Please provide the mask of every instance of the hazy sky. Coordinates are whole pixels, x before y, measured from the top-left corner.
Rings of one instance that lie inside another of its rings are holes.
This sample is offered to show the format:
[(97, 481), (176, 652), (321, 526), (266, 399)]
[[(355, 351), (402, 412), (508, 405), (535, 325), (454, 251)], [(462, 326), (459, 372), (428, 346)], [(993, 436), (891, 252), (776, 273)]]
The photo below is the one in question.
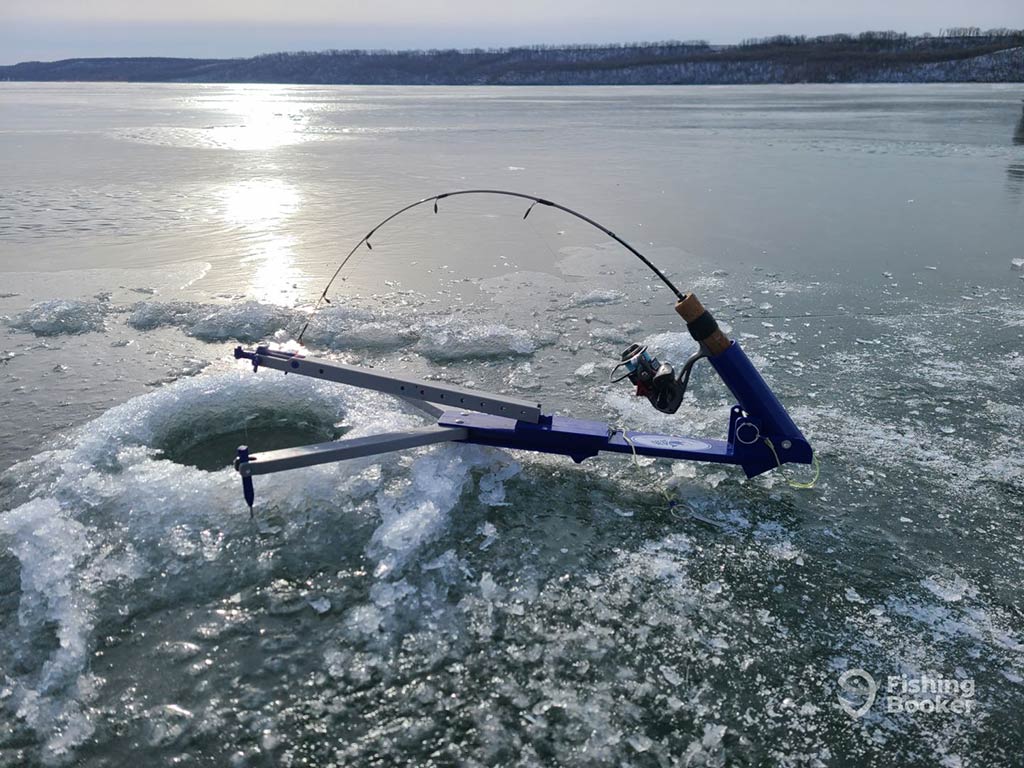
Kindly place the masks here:
[(501, 0), (249, 0), (0, 0), (0, 63), (73, 57), (138, 55), (226, 57), (285, 50), (340, 48), (374, 48), (487, 47), (534, 43), (597, 42), (702, 38), (719, 43), (736, 42), (745, 37), (779, 34), (819, 34), (880, 29), (935, 33), (947, 26), (1024, 27), (1024, 0), (687, 0)]

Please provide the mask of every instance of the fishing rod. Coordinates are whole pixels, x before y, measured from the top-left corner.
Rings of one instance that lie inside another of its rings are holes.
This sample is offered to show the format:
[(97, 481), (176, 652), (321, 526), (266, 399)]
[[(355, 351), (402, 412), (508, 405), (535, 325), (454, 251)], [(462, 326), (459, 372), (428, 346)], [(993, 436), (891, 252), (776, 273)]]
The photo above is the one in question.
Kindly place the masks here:
[(538, 196), (513, 191), (489, 189), (469, 189), (442, 193), (421, 199), (394, 212), (375, 225), (350, 251), (341, 262), (328, 282), (297, 338), (300, 343), (315, 314), (324, 302), (329, 303), (328, 294), (339, 274), (361, 246), (365, 244), (368, 250), (372, 250), (371, 239), (377, 231), (394, 219), (411, 210), (425, 204), (432, 202), (435, 215), (439, 212), (438, 201), (452, 197), (466, 195), (496, 195), (517, 198), (532, 201), (523, 216), (524, 221), (537, 204), (557, 209), (569, 214), (601, 231), (625, 248), (642, 262), (674, 293), (681, 303), (686, 295), (678, 289), (660, 269), (635, 248), (608, 228), (591, 218), (569, 207)]
[(692, 337), (699, 343), (699, 351), (685, 361), (678, 373), (671, 364), (661, 362), (640, 345), (633, 344), (622, 354), (620, 364), (616, 369), (625, 368), (626, 372), (619, 379), (627, 378), (638, 387), (638, 394), (645, 395), (657, 409), (667, 413), (674, 413), (680, 405), (688, 385), (691, 369), (698, 360), (724, 352), (732, 343), (694, 294), (681, 292), (658, 267), (635, 248), (608, 228), (591, 218), (571, 208), (538, 196), (512, 191), (488, 189), (469, 189), (443, 193), (418, 200), (395, 211), (375, 225), (345, 256), (326, 285), (297, 337), (297, 342), (301, 342), (316, 313), (324, 303), (331, 303), (328, 294), (341, 272), (362, 245), (372, 250), (371, 240), (380, 229), (394, 219), (413, 209), (432, 202), (435, 214), (439, 212), (438, 201), (462, 195), (497, 195), (527, 200), (531, 203), (522, 216), (525, 221), (537, 204), (561, 210), (601, 231), (628, 250), (655, 274), (676, 296), (675, 312), (684, 319)]
[(640, 259), (677, 297), (675, 309), (699, 347), (677, 374), (670, 363), (660, 361), (642, 344), (632, 344), (622, 354), (610, 377), (614, 381), (628, 380), (660, 412), (671, 415), (679, 409), (695, 362), (705, 358), (737, 400), (731, 409), (726, 441), (619, 429), (608, 424), (546, 414), (539, 403), (432, 381), (418, 380), (371, 367), (341, 364), (263, 345), (251, 350), (236, 347), (234, 357), (251, 361), (254, 371), (263, 368), (369, 389), (398, 397), (428, 413), (436, 423), (410, 431), (388, 432), (306, 446), (253, 453), (246, 444), (237, 448), (235, 468), (242, 478), (243, 495), (252, 513), (255, 495), (253, 476), (448, 442), (455, 442), (562, 455), (579, 462), (603, 452), (738, 465), (750, 478), (789, 463), (814, 464), (815, 476), (808, 484), (786, 480), (792, 487), (809, 488), (816, 482), (818, 464), (810, 444), (737, 342), (729, 339), (694, 293), (682, 293), (651, 261), (609, 229), (577, 211), (543, 198), (518, 192), (479, 189), (454, 191), (424, 198), (389, 215), (368, 232), (342, 260), (315, 305), (297, 340), (303, 335), (344, 267), (363, 244), (372, 251), (371, 239), (382, 226), (413, 208), (432, 202), (437, 213), (439, 200), (460, 195), (491, 194), (530, 200), (524, 220), (537, 204), (559, 209), (602, 231)]

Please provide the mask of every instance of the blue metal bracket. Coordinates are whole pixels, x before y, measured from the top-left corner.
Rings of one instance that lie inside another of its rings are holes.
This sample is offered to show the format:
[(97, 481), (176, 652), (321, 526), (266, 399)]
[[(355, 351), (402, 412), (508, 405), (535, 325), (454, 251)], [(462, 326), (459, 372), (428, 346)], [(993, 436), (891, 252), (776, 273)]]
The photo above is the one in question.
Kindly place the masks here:
[[(731, 410), (727, 440), (721, 440), (631, 431), (615, 430), (605, 423), (558, 416), (542, 416), (540, 423), (532, 424), (503, 417), (464, 411), (447, 411), (437, 420), (440, 426), (465, 428), (469, 434), (462, 442), (505, 448), (566, 455), (579, 463), (604, 451), (677, 460), (686, 460), (739, 465), (749, 478), (776, 468), (782, 463), (811, 463), (812, 452), (805, 438), (757, 373), (735, 341), (727, 353), (730, 362), (720, 370), (726, 383), (752, 371), (760, 381), (760, 386), (743, 382), (732, 391), (740, 390), (749, 410), (736, 404)], [(775, 447), (775, 454), (764, 441), (767, 436)]]
[[(438, 425), (468, 429), (468, 435), (463, 442), (506, 448), (567, 455), (578, 463), (601, 452), (624, 453), (677, 460), (689, 460), (738, 465), (752, 478), (785, 463), (811, 463), (813, 454), (808, 442), (746, 356), (735, 340), (726, 351), (710, 359), (719, 375), (740, 402), (731, 409), (727, 440), (721, 440), (617, 430), (605, 423), (558, 416), (543, 416), (537, 424), (468, 411), (447, 411), (438, 420)], [(771, 439), (775, 454), (767, 444), (765, 438)]]
[(253, 507), (252, 475), (385, 452), (436, 442), (460, 442), (568, 456), (578, 463), (603, 452), (738, 465), (750, 478), (788, 463), (810, 464), (814, 458), (811, 446), (736, 341), (731, 341), (720, 353), (707, 358), (738, 402), (731, 410), (726, 440), (617, 430), (602, 422), (543, 414), (539, 404), (496, 395), (383, 374), (375, 370), (348, 366), (261, 347), (252, 352), (237, 348), (234, 357), (252, 361), (254, 369), (262, 367), (378, 390), (408, 399), (423, 400), (444, 406), (433, 432), (399, 433), (262, 454), (251, 454), (245, 446), (239, 447), (235, 468), (242, 475), (246, 501)]

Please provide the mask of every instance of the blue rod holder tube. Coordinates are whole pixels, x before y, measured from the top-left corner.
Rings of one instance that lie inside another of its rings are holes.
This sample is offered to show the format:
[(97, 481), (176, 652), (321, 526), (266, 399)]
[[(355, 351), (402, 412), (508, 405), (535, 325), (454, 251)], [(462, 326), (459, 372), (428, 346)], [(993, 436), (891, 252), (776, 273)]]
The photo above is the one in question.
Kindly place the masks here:
[(735, 398), (738, 404), (757, 427), (761, 437), (771, 438), (783, 462), (812, 463), (812, 451), (808, 442), (771, 389), (743, 351), (739, 343), (733, 340), (727, 349), (717, 355), (709, 356), (709, 361)]

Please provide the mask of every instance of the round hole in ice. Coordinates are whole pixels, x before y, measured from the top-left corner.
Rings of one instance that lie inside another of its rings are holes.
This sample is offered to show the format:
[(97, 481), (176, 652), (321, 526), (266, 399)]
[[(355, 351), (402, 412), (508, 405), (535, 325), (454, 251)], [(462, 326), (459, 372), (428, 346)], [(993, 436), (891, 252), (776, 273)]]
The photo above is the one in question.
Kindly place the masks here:
[(160, 450), (165, 458), (179, 464), (192, 466), (205, 471), (217, 471), (232, 464), (238, 445), (247, 445), (252, 456), (263, 452), (335, 440), (348, 431), (348, 427), (323, 420), (324, 415), (298, 409), (287, 410), (263, 407), (234, 413), (224, 413), (200, 422), (193, 421), (172, 427), (164, 433), (154, 447)]

